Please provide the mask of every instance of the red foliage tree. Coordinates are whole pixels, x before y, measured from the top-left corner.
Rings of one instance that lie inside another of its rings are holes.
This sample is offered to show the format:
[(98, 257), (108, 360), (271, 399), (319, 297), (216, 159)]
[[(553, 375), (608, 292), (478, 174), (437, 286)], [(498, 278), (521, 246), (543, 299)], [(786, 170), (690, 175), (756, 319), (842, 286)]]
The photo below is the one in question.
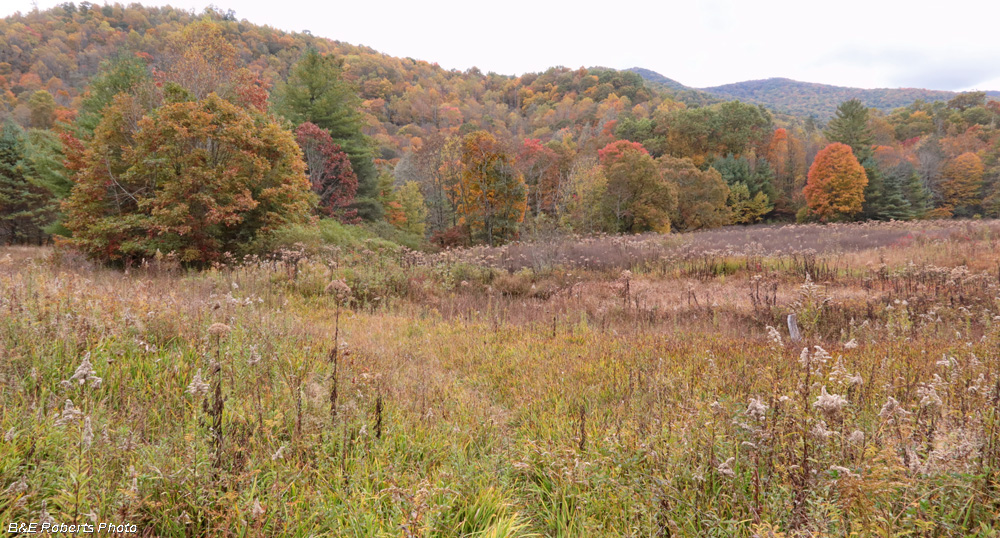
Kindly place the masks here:
[(354, 223), (358, 221), (357, 211), (348, 207), (354, 202), (358, 187), (358, 178), (354, 172), (347, 154), (333, 141), (329, 132), (310, 122), (305, 122), (296, 129), (296, 140), (303, 152), (308, 169), (308, 174), (313, 190), (319, 197), (318, 209), (322, 215), (332, 217), (346, 223)]
[(627, 151), (631, 149), (638, 151), (643, 154), (650, 154), (641, 143), (624, 140), (620, 140), (608, 144), (603, 148), (597, 151), (601, 165), (609, 166), (618, 161), (623, 155)]

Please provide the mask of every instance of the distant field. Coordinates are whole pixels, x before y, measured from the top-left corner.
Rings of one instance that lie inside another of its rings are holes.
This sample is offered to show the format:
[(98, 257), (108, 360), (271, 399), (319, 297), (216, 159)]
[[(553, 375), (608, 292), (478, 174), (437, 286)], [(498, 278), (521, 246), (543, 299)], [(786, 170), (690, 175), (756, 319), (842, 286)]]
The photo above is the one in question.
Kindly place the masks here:
[[(668, 236), (571, 238), (426, 254), (371, 239), (349, 248), (313, 245), (237, 266), (187, 273), (162, 260), (123, 272), (93, 266), (70, 252), (45, 248), (0, 248), (0, 522), (129, 523), (143, 536), (1000, 536), (1000, 221), (933, 222), (735, 228)], [(803, 338), (793, 342), (785, 320), (794, 313)]]

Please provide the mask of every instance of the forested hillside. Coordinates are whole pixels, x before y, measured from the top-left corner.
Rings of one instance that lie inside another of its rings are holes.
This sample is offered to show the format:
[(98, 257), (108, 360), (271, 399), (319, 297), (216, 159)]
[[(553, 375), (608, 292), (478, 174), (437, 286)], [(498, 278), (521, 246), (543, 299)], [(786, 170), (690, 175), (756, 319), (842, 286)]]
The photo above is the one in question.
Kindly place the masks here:
[[(156, 252), (183, 252), (190, 261), (214, 261), (214, 251), (249, 252), (275, 231), (304, 224), (308, 213), (344, 223), (383, 222), (410, 236), (444, 245), (500, 243), (548, 231), (624, 233), (694, 229), (767, 220), (834, 220), (996, 215), (1000, 212), (997, 107), (978, 92), (931, 103), (920, 101), (886, 114), (855, 100), (842, 103), (824, 129), (811, 120), (774, 116), (765, 107), (736, 101), (722, 102), (666, 79), (647, 84), (639, 73), (601, 68), (556, 68), (516, 77), (470, 70), (461, 72), (303, 33), (286, 33), (211, 9), (199, 15), (171, 8), (89, 4), (84, 1), (0, 20), (0, 237), (4, 241), (44, 241), (53, 234), (66, 235), (96, 258), (142, 259)], [(822, 168), (855, 169), (839, 161), (853, 159), (865, 172), (848, 182), (815, 169), (814, 158), (832, 142), (851, 149), (825, 152)], [(204, 206), (178, 203), (207, 185), (218, 190)], [(233, 153), (197, 153), (215, 147), (220, 132)], [(310, 186), (312, 194), (273, 191), (280, 185)]]
[[(869, 107), (885, 111), (909, 105), (919, 100), (928, 102), (935, 101), (947, 101), (957, 96), (957, 92), (908, 88), (889, 88), (867, 89), (845, 87), (796, 81), (784, 78), (771, 78), (771, 79), (747, 81), (701, 89), (706, 93), (726, 99), (736, 99), (765, 105), (777, 111), (806, 117), (812, 115), (824, 120), (833, 116), (838, 105), (842, 102), (856, 98)], [(1000, 96), (1000, 92), (987, 92), (990, 97)]]

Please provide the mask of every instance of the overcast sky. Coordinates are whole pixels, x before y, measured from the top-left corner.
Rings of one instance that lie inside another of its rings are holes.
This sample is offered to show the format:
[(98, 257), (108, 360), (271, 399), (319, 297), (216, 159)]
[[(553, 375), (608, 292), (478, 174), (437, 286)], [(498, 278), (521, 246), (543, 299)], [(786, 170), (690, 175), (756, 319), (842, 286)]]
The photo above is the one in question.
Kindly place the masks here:
[[(472, 0), (345, 1), (287, 0), (173, 0), (170, 5), (199, 12), (212, 3), (224, 10), (233, 8), (238, 18), (291, 31), (310, 30), (314, 35), (368, 46), (391, 55), (437, 62), (444, 68), (463, 70), (473, 66), (503, 74), (522, 74), (557, 66), (646, 67), (692, 87), (705, 87), (752, 79), (777, 77), (855, 87), (916, 87), (941, 90), (1000, 89), (1000, 41), (994, 31), (1000, 10), (1000, 2), (953, 0), (944, 2), (857, 0), (819, 1), (799, 0), (759, 1), (747, 0), (554, 2), (523, 0), (483, 2)], [(27, 12), (34, 6), (30, 0), (4, 0), (0, 13)], [(39, 8), (44, 9), (62, 2), (54, 0), (36, 0)], [(141, 4), (160, 5), (164, 3), (142, 0)]]

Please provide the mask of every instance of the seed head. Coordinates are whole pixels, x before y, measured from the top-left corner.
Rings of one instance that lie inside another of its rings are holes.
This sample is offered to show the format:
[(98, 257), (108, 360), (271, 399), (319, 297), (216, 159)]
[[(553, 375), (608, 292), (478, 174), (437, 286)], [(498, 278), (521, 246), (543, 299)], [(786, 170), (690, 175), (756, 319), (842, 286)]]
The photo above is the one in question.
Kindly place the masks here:
[(75, 407), (71, 400), (67, 399), (64, 404), (64, 408), (60, 416), (55, 423), (56, 427), (60, 427), (70, 423), (78, 421), (82, 416), (82, 412)]
[(764, 420), (768, 406), (761, 401), (755, 398), (751, 398), (746, 413), (749, 417), (759, 420)]
[(828, 393), (824, 384), (821, 390), (821, 394), (814, 403), (813, 406), (821, 411), (825, 415), (827, 419), (833, 420), (839, 417), (842, 411), (843, 407), (847, 405), (847, 400), (842, 396)]
[(736, 473), (732, 470), (731, 465), (735, 459), (734, 457), (730, 457), (717, 468), (717, 471), (721, 474), (728, 477), (734, 477)]
[(207, 395), (210, 389), (210, 387), (203, 379), (200, 368), (198, 369), (193, 379), (186, 389), (186, 392), (197, 398)]
[(94, 438), (90, 416), (86, 416), (84, 420), (84, 427), (81, 438), (81, 444), (85, 450), (89, 450), (92, 445), (93, 439)]
[(215, 336), (220, 338), (226, 336), (231, 332), (231, 328), (227, 325), (222, 323), (214, 323), (209, 327), (208, 331), (210, 335)]
[[(102, 378), (98, 377), (90, 361), (91, 354), (88, 351), (84, 356), (81, 363), (76, 370), (73, 376), (67, 381), (72, 382), (76, 381), (79, 385), (83, 385), (89, 380), (91, 383), (92, 388), (99, 388), (102, 382)], [(63, 384), (64, 388), (67, 385)]]

